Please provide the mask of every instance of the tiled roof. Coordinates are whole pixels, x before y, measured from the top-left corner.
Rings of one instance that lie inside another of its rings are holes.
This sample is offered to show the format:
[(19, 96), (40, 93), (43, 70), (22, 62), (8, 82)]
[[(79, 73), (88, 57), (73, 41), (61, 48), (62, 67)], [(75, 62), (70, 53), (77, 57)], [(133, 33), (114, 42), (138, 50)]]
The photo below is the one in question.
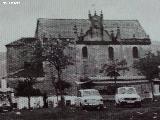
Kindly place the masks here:
[(6, 45), (6, 47), (9, 46), (15, 46), (20, 45), (21, 46), (25, 45), (29, 43), (35, 42), (36, 38), (31, 37), (27, 37), (25, 38), (21, 38), (18, 40), (12, 42)]
[[(74, 25), (76, 25), (78, 29), (78, 33), (80, 33), (80, 31), (82, 28), (84, 33), (85, 32), (89, 29), (90, 25), (90, 21), (87, 19), (55, 19), (39, 18), (37, 22), (36, 36), (41, 37), (39, 36), (47, 35), (51, 35), (55, 37), (57, 37), (60, 33), (61, 35), (61, 37), (69, 38), (73, 38), (74, 36), (73, 29)], [(121, 35), (121, 39), (128, 39), (133, 38), (134, 34), (136, 39), (137, 38), (142, 39), (147, 37), (147, 36), (144, 30), (140, 24), (138, 20), (103, 20), (104, 31), (105, 30), (106, 30), (110, 33), (111, 30), (113, 30), (116, 35), (117, 27), (121, 28), (120, 29)]]
[(33, 70), (31, 73), (26, 70), (22, 69), (20, 69), (20, 70), (12, 74), (10, 74), (6, 77), (11, 78), (18, 78), (22, 77), (26, 78), (30, 75), (32, 77), (44, 77), (44, 72), (41, 70)]

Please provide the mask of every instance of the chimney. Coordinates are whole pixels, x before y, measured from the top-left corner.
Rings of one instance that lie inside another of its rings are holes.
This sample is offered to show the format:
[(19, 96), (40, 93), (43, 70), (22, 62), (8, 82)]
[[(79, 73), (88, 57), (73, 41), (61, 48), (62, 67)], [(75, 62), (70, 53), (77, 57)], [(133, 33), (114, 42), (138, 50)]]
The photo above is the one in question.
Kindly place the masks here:
[(119, 40), (117, 41), (121, 40), (121, 36), (120, 29), (118, 26), (117, 29), (116, 40)]
[(58, 37), (59, 38), (61, 38), (61, 34), (59, 32)]
[(150, 36), (148, 35), (145, 36), (147, 37), (145, 38), (150, 39)]
[(82, 41), (84, 36), (83, 29), (81, 27), (80, 38), (81, 42)]
[(84, 35), (82, 27), (81, 29), (80, 36), (83, 36)]
[(78, 34), (77, 33), (78, 30), (76, 25), (75, 24), (73, 28), (74, 34)]
[(98, 15), (97, 14), (95, 10), (94, 16)]
[(133, 38), (135, 38), (135, 34), (133, 34)]
[(91, 19), (91, 13), (89, 9), (88, 14), (88, 18)]
[(115, 37), (114, 32), (115, 31), (111, 30), (111, 37), (112, 41), (115, 41)]
[(103, 19), (103, 14), (102, 9), (100, 15), (101, 19)]

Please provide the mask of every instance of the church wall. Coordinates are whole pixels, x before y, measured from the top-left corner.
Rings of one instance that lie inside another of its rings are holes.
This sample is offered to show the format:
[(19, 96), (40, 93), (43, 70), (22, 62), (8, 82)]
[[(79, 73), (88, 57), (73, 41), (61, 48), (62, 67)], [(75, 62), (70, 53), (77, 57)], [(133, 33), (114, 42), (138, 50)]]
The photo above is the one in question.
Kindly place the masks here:
[[(75, 81), (77, 81), (86, 74), (88, 77), (93, 76), (97, 76), (99, 73), (99, 71), (103, 64), (109, 62), (108, 51), (109, 46), (110, 47), (114, 47), (114, 51), (115, 59), (121, 59), (126, 58), (128, 65), (132, 65), (133, 61), (132, 50), (132, 48), (136, 46), (137, 47), (139, 51), (140, 57), (143, 57), (148, 50), (150, 49), (150, 45), (125, 45), (119, 46), (121, 45), (76, 45), (76, 51), (73, 47), (68, 53), (70, 53), (69, 55), (76, 59), (73, 65), (68, 66), (63, 72), (62, 78), (72, 84), (72, 87), (66, 92), (70, 95), (76, 95), (77, 88), (76, 85)], [(33, 56), (33, 49), (32, 44), (28, 44), (30, 45), (22, 46), (8, 46), (7, 49), (7, 68), (8, 72), (6, 73), (11, 73), (23, 68), (25, 60), (26, 61), (30, 62)], [(45, 74), (45, 77), (42, 86), (42, 83), (36, 85), (37, 87), (40, 86), (39, 88), (43, 90), (44, 92), (46, 91), (49, 95), (55, 93), (54, 90), (51, 79), (51, 74), (52, 76), (53, 72), (56, 77), (56, 73), (55, 71), (48, 63), (44, 62), (43, 65), (44, 70)], [(86, 46), (88, 51), (88, 57), (87, 59), (83, 59), (82, 52), (82, 47)], [(130, 69), (131, 73), (136, 72), (136, 70), (134, 70)], [(46, 87), (41, 87), (44, 85)]]
[[(139, 57), (143, 57), (147, 52), (148, 51), (150, 50), (150, 46), (148, 45), (115, 45), (77, 45), (77, 53), (76, 57), (77, 59), (77, 63), (76, 63), (79, 74), (84, 74), (84, 68), (85, 66), (87, 70), (86, 71), (89, 76), (95, 76), (99, 73), (98, 72), (103, 65), (107, 63), (110, 63), (111, 60), (109, 59), (108, 48), (111, 47), (114, 49), (114, 53), (115, 59), (121, 60), (125, 58), (127, 62), (128, 66), (131, 66), (136, 59), (134, 57), (133, 59), (132, 51), (133, 47), (137, 47), (138, 49)], [(87, 58), (83, 58), (82, 53), (82, 48), (85, 46), (86, 46), (88, 51), (88, 56)]]
[[(136, 46), (138, 48), (140, 57), (143, 57), (147, 52), (150, 48), (150, 46), (148, 45), (121, 45), (123, 46), (118, 45), (78, 45), (77, 44), (76, 49), (77, 50), (73, 49), (72, 50), (73, 53), (70, 52), (70, 54), (75, 60), (75, 51), (76, 53), (76, 62), (74, 62), (74, 65), (70, 65), (66, 68), (68, 69), (63, 70), (62, 79), (67, 81), (71, 83), (72, 85), (72, 87), (66, 92), (70, 95), (76, 95), (77, 87), (76, 82), (74, 81), (79, 81), (81, 77), (84, 77), (84, 74), (89, 77), (93, 76), (93, 77), (98, 75), (100, 74), (99, 71), (103, 64), (104, 64), (108, 62), (109, 64), (108, 49), (109, 47), (113, 47), (114, 49), (115, 59), (121, 59), (126, 58), (129, 67), (130, 66), (132, 65), (134, 60), (132, 54), (132, 48)], [(44, 64), (45, 78), (46, 81), (51, 80), (51, 75), (57, 76), (56, 72), (53, 67), (51, 69), (51, 66), (46, 64), (45, 66)], [(83, 59), (82, 52), (82, 48), (85, 46), (86, 46), (88, 50), (88, 57), (87, 59)], [(130, 67), (130, 71), (127, 75), (137, 75), (136, 73), (137, 71), (131, 68)], [(126, 74), (122, 74), (122, 75), (126, 75)]]

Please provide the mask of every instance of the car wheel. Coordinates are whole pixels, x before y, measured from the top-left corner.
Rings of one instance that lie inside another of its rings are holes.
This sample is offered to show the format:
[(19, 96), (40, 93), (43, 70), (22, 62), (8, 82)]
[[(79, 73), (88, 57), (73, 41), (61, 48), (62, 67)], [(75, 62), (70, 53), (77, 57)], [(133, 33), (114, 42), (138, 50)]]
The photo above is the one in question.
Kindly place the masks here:
[(97, 110), (103, 110), (104, 107), (100, 105), (100, 106), (97, 107)]
[(141, 106), (141, 101), (140, 103), (136, 103), (136, 107), (140, 108)]
[(119, 107), (124, 107), (126, 105), (123, 103), (119, 103)]
[(117, 107), (120, 107), (120, 104), (119, 103), (115, 103), (116, 108)]
[(80, 108), (81, 110), (85, 110), (85, 106), (83, 106), (80, 102)]
[(81, 103), (77, 106), (78, 110), (82, 110), (82, 106)]

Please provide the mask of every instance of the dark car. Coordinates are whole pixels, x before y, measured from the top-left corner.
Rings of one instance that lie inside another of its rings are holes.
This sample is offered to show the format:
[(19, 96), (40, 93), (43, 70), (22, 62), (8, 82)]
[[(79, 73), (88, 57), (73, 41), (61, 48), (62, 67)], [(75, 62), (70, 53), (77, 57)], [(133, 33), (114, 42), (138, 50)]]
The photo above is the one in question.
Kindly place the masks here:
[(9, 105), (5, 105), (5, 104), (1, 106), (0, 107), (0, 112), (8, 112), (12, 110), (12, 107)]

